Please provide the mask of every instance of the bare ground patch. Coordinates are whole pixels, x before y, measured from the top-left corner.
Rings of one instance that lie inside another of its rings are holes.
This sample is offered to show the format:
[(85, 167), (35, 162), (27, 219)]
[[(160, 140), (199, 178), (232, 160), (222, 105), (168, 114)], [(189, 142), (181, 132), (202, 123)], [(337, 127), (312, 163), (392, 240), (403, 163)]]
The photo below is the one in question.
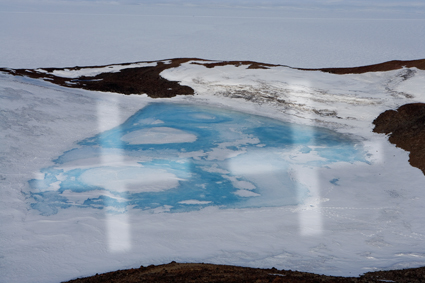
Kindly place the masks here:
[(397, 282), (401, 283), (408, 282), (425, 282), (425, 267), (420, 268), (390, 271), (380, 271), (367, 273), (359, 277), (335, 277), (295, 271), (287, 270), (249, 268), (245, 267), (196, 263), (180, 263), (172, 262), (168, 264), (154, 266), (142, 267), (134, 269), (120, 270), (103, 274), (97, 274), (90, 277), (75, 279), (66, 283), (90, 283), (111, 282), (118, 283), (153, 282), (157, 283), (180, 282), (194, 283), (197, 282), (207, 283), (218, 282), (232, 282), (236, 283), (249, 282), (263, 283), (270, 282), (276, 283), (283, 282), (291, 282), (295, 283), (312, 282), (352, 283), (381, 282)]

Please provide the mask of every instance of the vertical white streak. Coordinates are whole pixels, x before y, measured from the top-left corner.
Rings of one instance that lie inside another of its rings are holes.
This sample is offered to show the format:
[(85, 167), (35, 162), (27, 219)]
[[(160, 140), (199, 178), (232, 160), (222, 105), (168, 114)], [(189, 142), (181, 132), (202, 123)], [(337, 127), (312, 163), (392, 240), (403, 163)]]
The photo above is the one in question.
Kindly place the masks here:
[[(311, 236), (320, 235), (323, 230), (320, 200), (320, 185), (318, 173), (316, 167), (308, 167), (305, 165), (294, 166), (294, 173), (295, 183), (299, 186), (304, 186), (308, 188), (310, 197), (306, 200), (307, 202), (299, 211), (299, 224), (300, 234), (303, 236)], [(291, 99), (303, 108), (303, 117), (311, 122), (311, 131), (306, 134), (311, 139), (311, 146), (315, 145), (315, 140), (314, 114), (313, 110), (315, 106), (311, 98), (312, 94), (308, 81), (299, 81), (291, 85), (292, 93)], [(299, 196), (300, 200), (304, 197)], [(298, 192), (302, 191), (300, 187)]]
[[(108, 212), (109, 208), (105, 207), (106, 215), (106, 228), (108, 243), (108, 248), (110, 252), (124, 252), (130, 250), (131, 246), (130, 228), (129, 221), (129, 217), (127, 212), (121, 213), (120, 214)], [(98, 119), (98, 128), (100, 133), (112, 129), (120, 124), (120, 113), (118, 105), (118, 98), (113, 98), (107, 102), (103, 101), (98, 103), (97, 109)], [(117, 154), (113, 156), (107, 155), (101, 143), (101, 162), (100, 166), (112, 166), (115, 164), (122, 164), (123, 160), (122, 147), (119, 146)], [(124, 187), (116, 187), (113, 191), (124, 194), (127, 189)]]
[(318, 174), (317, 170), (313, 168), (302, 167), (295, 171), (295, 175), (297, 182), (300, 186), (306, 186), (309, 190), (310, 196), (304, 206), (301, 206), (301, 210), (299, 212), (299, 224), (300, 234), (303, 236), (312, 236), (321, 234), (323, 229), (321, 212), (320, 191), (319, 181)]
[(106, 213), (107, 226), (108, 248), (111, 253), (123, 252), (130, 251), (131, 247), (130, 227), (128, 213), (116, 214), (112, 214)]

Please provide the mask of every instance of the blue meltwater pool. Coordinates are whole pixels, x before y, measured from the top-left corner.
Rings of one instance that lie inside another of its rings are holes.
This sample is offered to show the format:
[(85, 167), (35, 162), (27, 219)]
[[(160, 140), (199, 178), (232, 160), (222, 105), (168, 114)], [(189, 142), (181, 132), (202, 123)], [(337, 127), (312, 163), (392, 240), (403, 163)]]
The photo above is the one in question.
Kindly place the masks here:
[(41, 178), (29, 180), (31, 207), (44, 215), (50, 215), (69, 207), (104, 209), (112, 213), (120, 213), (130, 209), (139, 209), (154, 212), (182, 212), (200, 209), (209, 206), (217, 206), (221, 208), (238, 208), (295, 205), (303, 203), (310, 193), (308, 188), (291, 174), (293, 166), (322, 167), (335, 162), (366, 162), (361, 144), (358, 140), (327, 129), (287, 123), (272, 119), (228, 110), (173, 103), (152, 103), (136, 113), (120, 126), (80, 141), (77, 145), (54, 160), (55, 165), (41, 170)]

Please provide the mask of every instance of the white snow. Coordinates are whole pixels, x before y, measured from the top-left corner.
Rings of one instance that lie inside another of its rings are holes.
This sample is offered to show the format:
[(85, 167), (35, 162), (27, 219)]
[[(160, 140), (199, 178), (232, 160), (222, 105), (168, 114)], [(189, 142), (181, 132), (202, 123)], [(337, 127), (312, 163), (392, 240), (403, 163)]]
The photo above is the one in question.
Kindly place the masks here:
[(414, 77), (409, 78), (409, 80), (400, 82), (400, 84), (396, 87), (396, 91), (405, 93), (413, 96), (417, 96), (423, 94), (424, 90), (423, 87), (423, 83), (425, 79), (425, 76), (423, 72), (419, 72), (421, 73), (416, 73), (415, 72)]
[(179, 179), (175, 175), (165, 172), (162, 170), (156, 170), (147, 168), (125, 167), (109, 167), (103, 168), (101, 167), (88, 170), (81, 175), (81, 180), (88, 185), (103, 187), (107, 190), (112, 191), (116, 191), (124, 187), (127, 192), (156, 192), (176, 187)]
[[(414, 75), (406, 80), (391, 84), (403, 75), (403, 69), (389, 72), (339, 76), (325, 73), (301, 71), (280, 67), (264, 70), (249, 70), (244, 67), (217, 67), (210, 69), (192, 64), (186, 64), (181, 67), (163, 72), (163, 77), (179, 80), (195, 89), (198, 95), (168, 99), (164, 101), (232, 109), (291, 122), (322, 126), (359, 137), (369, 163), (359, 162), (350, 163), (338, 162), (319, 168), (308, 165), (322, 159), (306, 152), (319, 149), (296, 147), (288, 153), (272, 151), (264, 147), (248, 152), (217, 147), (215, 152), (180, 152), (180, 158), (206, 158), (220, 160), (233, 153), (226, 168), (213, 165), (202, 170), (222, 174), (240, 189), (234, 193), (240, 197), (258, 199), (253, 183), (263, 189), (263, 194), (274, 194), (280, 169), (276, 158), (292, 161), (291, 176), (298, 181), (302, 189), (308, 189), (310, 195), (303, 204), (294, 206), (230, 209), (211, 207), (185, 213), (168, 213), (169, 205), (146, 212), (128, 207), (106, 213), (102, 210), (70, 208), (49, 216), (40, 215), (38, 211), (30, 208), (25, 192), (29, 191), (28, 180), (41, 177), (39, 170), (53, 164), (52, 160), (74, 147), (76, 142), (119, 125), (149, 102), (156, 101), (145, 96), (128, 96), (64, 88), (36, 80), (1, 75), (2, 121), (0, 215), (2, 224), (0, 232), (2, 282), (54, 282), (111, 270), (177, 261), (207, 262), (260, 267), (272, 267), (348, 276), (379, 269), (425, 266), (425, 224), (422, 216), (424, 209), (423, 173), (408, 164), (408, 153), (390, 144), (385, 136), (372, 133), (372, 120), (381, 112), (411, 102), (425, 102), (425, 97), (418, 87), (425, 72), (412, 68)], [(106, 196), (123, 204), (127, 202), (125, 191), (149, 190), (162, 191), (173, 188), (180, 179), (159, 169), (136, 168), (137, 157), (119, 157), (119, 150), (104, 151), (108, 158), (102, 161), (88, 153), (83, 165), (95, 171), (87, 175), (87, 182), (107, 189), (93, 191), (87, 197)], [(208, 200), (188, 199), (181, 204), (194, 205), (208, 205)], [(67, 191), (63, 195), (78, 203), (80, 193)], [(233, 144), (262, 144), (255, 139), (248, 137)], [(161, 121), (150, 119), (142, 122), (160, 129)], [(97, 118), (96, 105), (100, 105), (101, 117), (108, 124), (100, 125)], [(70, 162), (64, 170), (75, 169), (78, 164)], [(337, 113), (329, 116), (321, 114), (323, 109)], [(290, 102), (290, 107), (278, 102), (280, 98)], [(123, 171), (109, 170), (118, 165)], [(153, 170), (149, 175), (139, 170)], [(400, 94), (401, 89), (412, 96)], [(128, 186), (125, 190), (114, 188)], [(246, 175), (252, 183), (244, 180)]]
[(93, 68), (73, 69), (55, 70), (51, 73), (43, 69), (36, 69), (36, 71), (48, 74), (51, 74), (59, 77), (72, 78), (78, 78), (82, 76), (90, 77), (98, 75), (106, 72), (111, 73), (115, 73), (127, 68), (131, 68), (148, 67), (155, 66), (158, 64), (157, 63), (139, 63), (124, 65), (112, 65), (104, 67)]

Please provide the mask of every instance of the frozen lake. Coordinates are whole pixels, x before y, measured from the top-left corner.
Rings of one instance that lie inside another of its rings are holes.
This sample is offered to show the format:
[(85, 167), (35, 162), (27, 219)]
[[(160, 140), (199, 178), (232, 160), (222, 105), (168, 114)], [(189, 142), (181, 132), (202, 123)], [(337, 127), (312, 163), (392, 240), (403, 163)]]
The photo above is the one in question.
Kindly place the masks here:
[[(198, 210), (207, 206), (217, 206), (221, 208), (239, 208), (281, 206), (301, 204), (310, 194), (310, 190), (299, 181), (293, 169), (294, 163), (315, 168), (338, 162), (365, 162), (364, 153), (357, 140), (323, 128), (287, 123), (259, 116), (223, 109), (171, 103), (153, 103), (135, 113), (120, 126), (78, 142), (78, 147), (71, 149), (54, 160), (55, 166), (42, 169), (39, 177), (30, 181), (32, 206), (44, 215), (56, 214), (61, 209), (73, 207), (105, 209), (113, 213), (120, 213), (132, 208), (161, 212), (165, 211), (176, 212)], [(339, 179), (331, 179), (331, 183), (336, 184)]]
[[(409, 153), (389, 143), (388, 136), (372, 133), (372, 120), (384, 111), (412, 102), (424, 102), (423, 91), (424, 72), (416, 69), (413, 77), (402, 81), (405, 70), (354, 75), (341, 75), (297, 70), (281, 67), (253, 70), (240, 65), (209, 68), (194, 64), (187, 64), (162, 74), (166, 79), (178, 81), (195, 89), (198, 95), (158, 100), (142, 95), (123, 95), (66, 88), (39, 80), (7, 75), (0, 76), (2, 142), (0, 148), (1, 169), (0, 250), (0, 282), (56, 282), (113, 270), (171, 262), (202, 262), (306, 271), (330, 275), (351, 276), (375, 270), (425, 266), (425, 242), (423, 172), (409, 164)], [(230, 93), (258, 93), (263, 100), (246, 100), (224, 96)], [(274, 104), (265, 99), (271, 97), (286, 103)]]

